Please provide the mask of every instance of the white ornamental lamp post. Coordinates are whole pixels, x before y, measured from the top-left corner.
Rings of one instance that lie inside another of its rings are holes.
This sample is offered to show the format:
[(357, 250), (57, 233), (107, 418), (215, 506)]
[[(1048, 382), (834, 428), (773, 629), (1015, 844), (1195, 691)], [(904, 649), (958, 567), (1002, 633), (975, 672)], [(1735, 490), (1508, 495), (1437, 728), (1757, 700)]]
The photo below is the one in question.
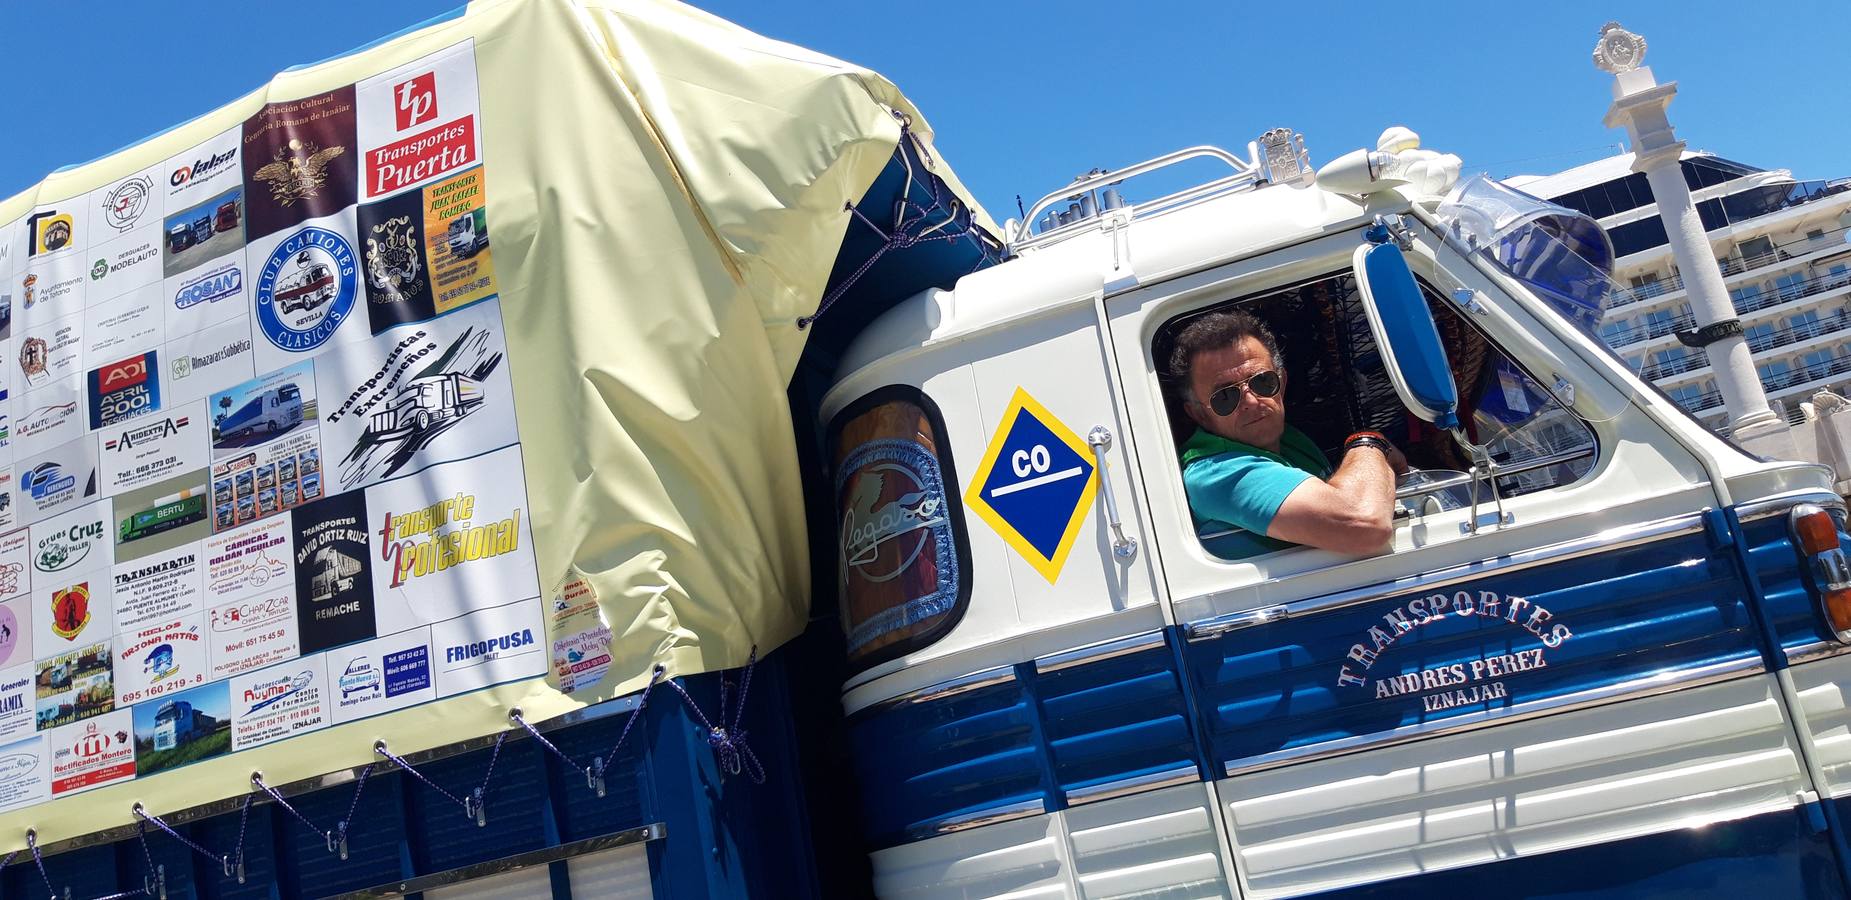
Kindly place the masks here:
[(1647, 176), (1675, 259), (1685, 282), (1697, 329), (1677, 334), (1681, 343), (1706, 350), (1736, 442), (1767, 456), (1791, 458), (1798, 455), (1785, 420), (1771, 410), (1702, 223), (1694, 205), (1679, 162), (1686, 143), (1676, 138), (1666, 110), (1676, 93), (1676, 83), (1658, 84), (1649, 68), (1640, 66), (1647, 46), (1643, 38), (1610, 21), (1603, 27), (1593, 55), (1595, 66), (1614, 75), (1612, 104), (1603, 121), (1607, 127), (1625, 126), (1635, 158), (1632, 169)]

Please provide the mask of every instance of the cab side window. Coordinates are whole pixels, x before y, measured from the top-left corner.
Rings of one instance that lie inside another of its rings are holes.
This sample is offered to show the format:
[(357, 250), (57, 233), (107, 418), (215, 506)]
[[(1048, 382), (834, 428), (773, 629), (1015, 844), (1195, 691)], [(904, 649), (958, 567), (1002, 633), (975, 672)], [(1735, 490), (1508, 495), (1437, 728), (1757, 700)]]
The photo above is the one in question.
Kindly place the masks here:
[[(1404, 452), (1414, 474), (1402, 478), (1397, 519), (1464, 505), (1469, 495), (1470, 456), (1449, 434), (1411, 415), (1399, 401), (1371, 333), (1353, 274), (1346, 271), (1254, 296), (1243, 297), (1191, 311), (1166, 322), (1153, 338), (1152, 357), (1162, 368), (1168, 365), (1177, 334), (1200, 315), (1237, 309), (1259, 319), (1272, 331), (1285, 362), (1284, 417), (1334, 463), (1341, 458), (1344, 437), (1359, 431), (1379, 431)], [(1460, 395), (1460, 411), (1467, 439), (1486, 448), (1499, 469), (1498, 490), (1507, 498), (1571, 483), (1586, 475), (1597, 458), (1595, 440), (1587, 426), (1423, 283)], [(1173, 436), (1180, 450), (1197, 428), (1183, 407), (1189, 382), (1186, 371), (1159, 371)], [(1213, 553), (1217, 533), (1207, 528), (1201, 536)], [(1452, 485), (1445, 489), (1421, 493), (1420, 484)]]
[(963, 614), (969, 600), (969, 551), (942, 418), (934, 403), (916, 388), (889, 385), (858, 399), (834, 418), (826, 445), (833, 461), (838, 537), (841, 618), (850, 666), (857, 671), (929, 645), (951, 630)]

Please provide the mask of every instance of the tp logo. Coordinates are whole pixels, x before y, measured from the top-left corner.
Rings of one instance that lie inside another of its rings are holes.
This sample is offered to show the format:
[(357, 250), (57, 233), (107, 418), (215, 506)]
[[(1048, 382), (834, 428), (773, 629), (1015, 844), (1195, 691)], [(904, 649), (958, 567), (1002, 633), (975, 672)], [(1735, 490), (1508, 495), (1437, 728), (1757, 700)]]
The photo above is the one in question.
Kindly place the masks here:
[(437, 106), (435, 97), (434, 72), (428, 72), (396, 85), (394, 92), (396, 103), (396, 129), (402, 131), (436, 118)]

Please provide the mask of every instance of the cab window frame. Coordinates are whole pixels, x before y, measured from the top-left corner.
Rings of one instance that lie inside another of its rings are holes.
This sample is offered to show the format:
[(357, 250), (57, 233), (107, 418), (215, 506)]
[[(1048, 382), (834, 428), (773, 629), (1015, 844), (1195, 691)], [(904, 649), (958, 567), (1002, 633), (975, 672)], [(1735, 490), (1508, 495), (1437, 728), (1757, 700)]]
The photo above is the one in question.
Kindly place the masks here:
[[(1353, 270), (1332, 260), (1333, 266), (1318, 274), (1296, 277), (1253, 290), (1189, 305), (1165, 314), (1146, 333), (1144, 341), (1153, 366), (1163, 418), (1173, 426), (1166, 452), (1176, 459), (1188, 434), (1174, 431), (1175, 416), (1179, 414), (1178, 388), (1187, 389), (1183, 373), (1167, 372), (1174, 337), (1189, 320), (1216, 312), (1248, 309), (1256, 301), (1354, 275)], [(1530, 369), (1483, 327), (1445, 302), (1443, 293), (1416, 269), (1416, 279), (1433, 312), (1443, 309), (1464, 328), (1477, 336), (1486, 349), (1478, 377), (1482, 378), (1499, 359), (1513, 367), (1537, 391), (1578, 426), (1586, 439), (1587, 453), (1558, 465), (1575, 464), (1584, 466), (1571, 478), (1542, 488), (1514, 493), (1502, 491), (1506, 503), (1516, 497), (1546, 493), (1580, 484), (1597, 473), (1607, 453), (1598, 431), (1584, 416), (1552, 395)], [(1185, 468), (1179, 461), (1171, 489), (1189, 525), (1185, 530), (1209, 565), (1235, 567), (1318, 550), (1304, 545), (1294, 545), (1234, 559), (1216, 556), (1195, 526), (1194, 515), (1182, 474)], [(1421, 523), (1422, 515), (1396, 515), (1390, 524), (1397, 535)], [(1384, 371), (1368, 375), (1370, 382), (1379, 381), (1403, 412), (1408, 412)], [(1275, 327), (1275, 337), (1279, 337), (1288, 373), (1302, 364), (1302, 355), (1291, 352)], [(1500, 484), (1518, 475), (1497, 476)], [(1333, 467), (1341, 464), (1341, 457), (1330, 459)], [(1469, 388), (1458, 384), (1462, 397)], [(1288, 421), (1304, 430), (1288, 415)], [(1263, 318), (1270, 328), (1275, 323)]]

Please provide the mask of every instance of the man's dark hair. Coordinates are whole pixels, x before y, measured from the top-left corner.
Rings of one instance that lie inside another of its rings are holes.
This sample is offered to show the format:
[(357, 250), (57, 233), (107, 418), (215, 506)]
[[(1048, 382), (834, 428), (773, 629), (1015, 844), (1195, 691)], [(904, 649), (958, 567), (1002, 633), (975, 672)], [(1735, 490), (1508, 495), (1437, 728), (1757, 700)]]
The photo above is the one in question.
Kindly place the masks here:
[(1191, 368), (1195, 356), (1201, 352), (1225, 348), (1248, 336), (1258, 340), (1271, 357), (1274, 369), (1284, 372), (1285, 362), (1275, 337), (1262, 321), (1248, 313), (1237, 311), (1221, 311), (1201, 316), (1188, 324), (1175, 337), (1169, 360), (1169, 370), (1176, 382), (1181, 396), (1186, 400), (1195, 399), (1190, 396)]

